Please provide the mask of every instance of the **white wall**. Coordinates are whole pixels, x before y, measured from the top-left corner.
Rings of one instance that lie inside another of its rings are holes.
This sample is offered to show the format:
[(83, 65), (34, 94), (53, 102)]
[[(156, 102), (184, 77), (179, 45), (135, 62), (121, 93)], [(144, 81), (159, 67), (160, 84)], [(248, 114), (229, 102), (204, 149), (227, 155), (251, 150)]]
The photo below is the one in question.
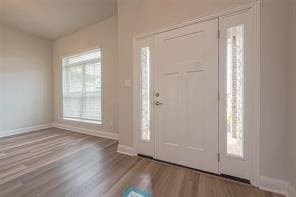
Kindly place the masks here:
[[(262, 95), (262, 106), (261, 110), (262, 116), (262, 137), (260, 155), (261, 153), (261, 163), (260, 174), (271, 178), (282, 179), (286, 179), (285, 164), (285, 158), (286, 120), (286, 74), (287, 62), (284, 55), (286, 42), (285, 37), (287, 32), (283, 29), (285, 21), (284, 1), (276, 0), (263, 0), (262, 13), (262, 67), (262, 79), (261, 83)], [(128, 146), (133, 146), (132, 95), (132, 89), (123, 87), (123, 81), (126, 79), (132, 79), (132, 38), (137, 35), (149, 32), (157, 29), (188, 20), (194, 17), (198, 17), (212, 13), (216, 11), (232, 7), (242, 3), (250, 2), (252, 0), (151, 0), (147, 1), (135, 0), (118, 0), (119, 62), (119, 124), (120, 144)]]
[[(54, 79), (54, 122), (70, 126), (74, 126), (99, 131), (118, 133), (118, 89), (117, 83), (118, 73), (117, 38), (117, 17), (115, 16), (95, 24), (59, 39), (54, 42), (53, 53)], [(62, 107), (62, 71), (61, 58), (67, 56), (72, 55), (98, 47), (101, 47), (102, 51), (102, 114), (103, 124), (101, 125), (85, 123), (63, 120)]]
[(52, 47), (51, 42), (7, 27), (0, 24), (0, 134), (11, 130), (51, 123), (53, 118), (52, 113), (52, 66), (51, 62), (52, 58)]
[(289, 123), (288, 134), (288, 162), (289, 170), (288, 172), (290, 184), (296, 189), (296, 37), (295, 39), (296, 31), (296, 0), (290, 0), (289, 9), (290, 7), (289, 14), (289, 51), (289, 63), (288, 74), (289, 72), (288, 79), (288, 104), (289, 108), (288, 118)]

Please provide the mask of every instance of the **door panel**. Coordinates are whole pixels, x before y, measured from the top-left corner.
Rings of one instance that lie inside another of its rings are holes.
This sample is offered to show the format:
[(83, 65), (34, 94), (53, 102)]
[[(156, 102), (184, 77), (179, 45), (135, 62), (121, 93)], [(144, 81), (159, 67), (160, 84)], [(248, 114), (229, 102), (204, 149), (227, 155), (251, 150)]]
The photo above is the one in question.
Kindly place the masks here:
[[(178, 123), (179, 118), (178, 115), (178, 110), (179, 102), (179, 97), (180, 81), (178, 73), (164, 73), (163, 79), (164, 81), (164, 87), (165, 87), (164, 91), (165, 100), (167, 100), (167, 102), (165, 106), (165, 110), (164, 135), (164, 142), (168, 145), (177, 146), (179, 145), (179, 141), (178, 130), (179, 132)], [(170, 99), (170, 98), (174, 98), (175, 99)]]
[[(197, 150), (202, 151), (204, 150), (204, 130), (205, 132), (204, 122), (205, 106), (204, 108), (205, 96), (205, 79), (204, 75), (205, 75), (203, 70), (199, 70), (195, 71), (188, 71), (185, 75), (186, 79), (186, 84), (185, 89), (186, 93), (185, 98), (186, 99), (185, 103), (186, 107), (185, 122), (186, 139), (185, 143), (189, 149)], [(191, 117), (195, 117), (194, 119)], [(200, 131), (202, 132), (195, 132)]]
[(185, 27), (160, 34), (155, 36), (155, 44), (154, 95), (159, 92), (159, 96), (154, 98), (155, 120), (154, 118), (155, 142), (155, 158), (211, 172), (218, 173), (218, 163), (217, 159), (218, 149), (218, 102), (217, 98), (218, 88), (218, 41), (217, 37), (218, 27), (218, 20), (213, 20)]

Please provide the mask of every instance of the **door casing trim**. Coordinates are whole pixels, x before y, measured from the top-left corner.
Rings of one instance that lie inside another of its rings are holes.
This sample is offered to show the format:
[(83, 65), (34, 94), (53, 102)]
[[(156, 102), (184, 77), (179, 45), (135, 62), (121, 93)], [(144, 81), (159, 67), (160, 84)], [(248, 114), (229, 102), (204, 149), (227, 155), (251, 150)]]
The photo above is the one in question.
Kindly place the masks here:
[(140, 128), (139, 115), (139, 108), (140, 82), (139, 80), (140, 70), (137, 63), (137, 57), (135, 57), (136, 48), (138, 40), (147, 38), (152, 37), (158, 34), (180, 28), (190, 25), (198, 23), (225, 16), (242, 12), (246, 10), (253, 9), (254, 11), (254, 21), (256, 21), (255, 28), (255, 34), (256, 46), (254, 47), (255, 53), (254, 61), (258, 72), (256, 77), (259, 84), (257, 84), (257, 90), (256, 101), (255, 105), (259, 106), (256, 112), (257, 116), (255, 121), (256, 125), (254, 125), (255, 130), (251, 140), (253, 149), (252, 154), (253, 161), (252, 162), (252, 175), (250, 180), (252, 185), (259, 186), (260, 182), (260, 135), (261, 131), (260, 108), (260, 102), (261, 98), (260, 91), (260, 42), (260, 14), (261, 0), (256, 0), (256, 1), (239, 6), (224, 10), (213, 14), (200, 17), (174, 25), (169, 26), (158, 30), (135, 36), (133, 38), (133, 141), (135, 154), (137, 154), (137, 149), (135, 145), (137, 138), (136, 136), (137, 128)]

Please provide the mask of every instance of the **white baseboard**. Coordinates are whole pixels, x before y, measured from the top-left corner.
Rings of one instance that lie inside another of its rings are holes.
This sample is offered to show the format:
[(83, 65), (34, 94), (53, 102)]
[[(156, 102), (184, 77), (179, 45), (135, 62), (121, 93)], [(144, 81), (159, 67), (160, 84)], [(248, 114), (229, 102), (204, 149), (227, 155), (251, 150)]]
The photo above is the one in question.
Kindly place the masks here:
[(40, 130), (47, 129), (52, 127), (51, 124), (43, 124), (45, 125), (40, 125), (28, 127), (17, 129), (16, 129), (5, 131), (0, 132), (0, 137), (4, 137), (11, 136), (19, 134), (27, 133)]
[(120, 153), (132, 156), (136, 156), (135, 155), (133, 147), (122, 145), (121, 146), (119, 143), (117, 152)]
[(94, 136), (106, 138), (111, 139), (118, 140), (119, 138), (118, 134), (116, 133), (107, 132), (95, 130), (82, 128), (80, 127), (76, 127), (63, 124), (55, 123), (53, 123), (52, 126), (53, 127), (67, 130), (81, 133)]
[(260, 183), (259, 187), (263, 190), (264, 190), (280, 194), (284, 195), (288, 195), (287, 194), (288, 183), (285, 181), (277, 179), (274, 179), (269, 177), (261, 176), (260, 179)]
[(288, 184), (287, 191), (287, 197), (296, 197), (296, 188), (294, 187), (290, 184)]

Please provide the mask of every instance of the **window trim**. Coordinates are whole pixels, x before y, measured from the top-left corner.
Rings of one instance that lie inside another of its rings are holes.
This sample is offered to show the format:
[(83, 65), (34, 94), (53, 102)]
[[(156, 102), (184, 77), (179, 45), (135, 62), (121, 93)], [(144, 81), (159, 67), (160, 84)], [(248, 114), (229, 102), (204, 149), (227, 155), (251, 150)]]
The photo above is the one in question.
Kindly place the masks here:
[[(90, 64), (95, 62), (99, 62), (101, 66), (101, 70), (102, 68), (102, 51), (101, 47), (94, 47), (87, 50), (79, 51), (76, 53), (72, 53), (69, 55), (61, 56), (60, 62), (61, 74), (61, 79), (62, 83), (61, 94), (62, 95), (61, 100), (61, 112), (62, 112), (61, 116), (63, 120), (70, 121), (85, 123), (92, 124), (101, 125), (103, 124), (102, 109), (102, 75), (101, 78), (101, 96), (100, 94), (101, 100), (101, 112), (100, 110), (101, 115), (101, 119), (99, 120), (88, 119), (80, 117), (77, 118), (75, 117), (64, 116), (64, 90), (65, 86), (64, 81), (64, 71), (65, 67), (70, 67), (81, 66), (82, 64), (82, 67), (86, 65), (86, 64)], [(89, 60), (82, 61), (78, 63), (73, 63), (69, 65), (65, 65), (65, 64), (64, 60), (67, 58), (71, 58), (94, 52), (95, 52), (98, 51), (101, 53), (101, 57), (100, 58), (96, 58)], [(102, 69), (101, 72), (102, 74)], [(96, 91), (91, 91), (94, 92)]]
[(91, 124), (102, 125), (102, 121), (88, 120), (90, 119), (77, 118), (65, 117), (64, 115), (63, 120), (76, 122), (87, 123)]

